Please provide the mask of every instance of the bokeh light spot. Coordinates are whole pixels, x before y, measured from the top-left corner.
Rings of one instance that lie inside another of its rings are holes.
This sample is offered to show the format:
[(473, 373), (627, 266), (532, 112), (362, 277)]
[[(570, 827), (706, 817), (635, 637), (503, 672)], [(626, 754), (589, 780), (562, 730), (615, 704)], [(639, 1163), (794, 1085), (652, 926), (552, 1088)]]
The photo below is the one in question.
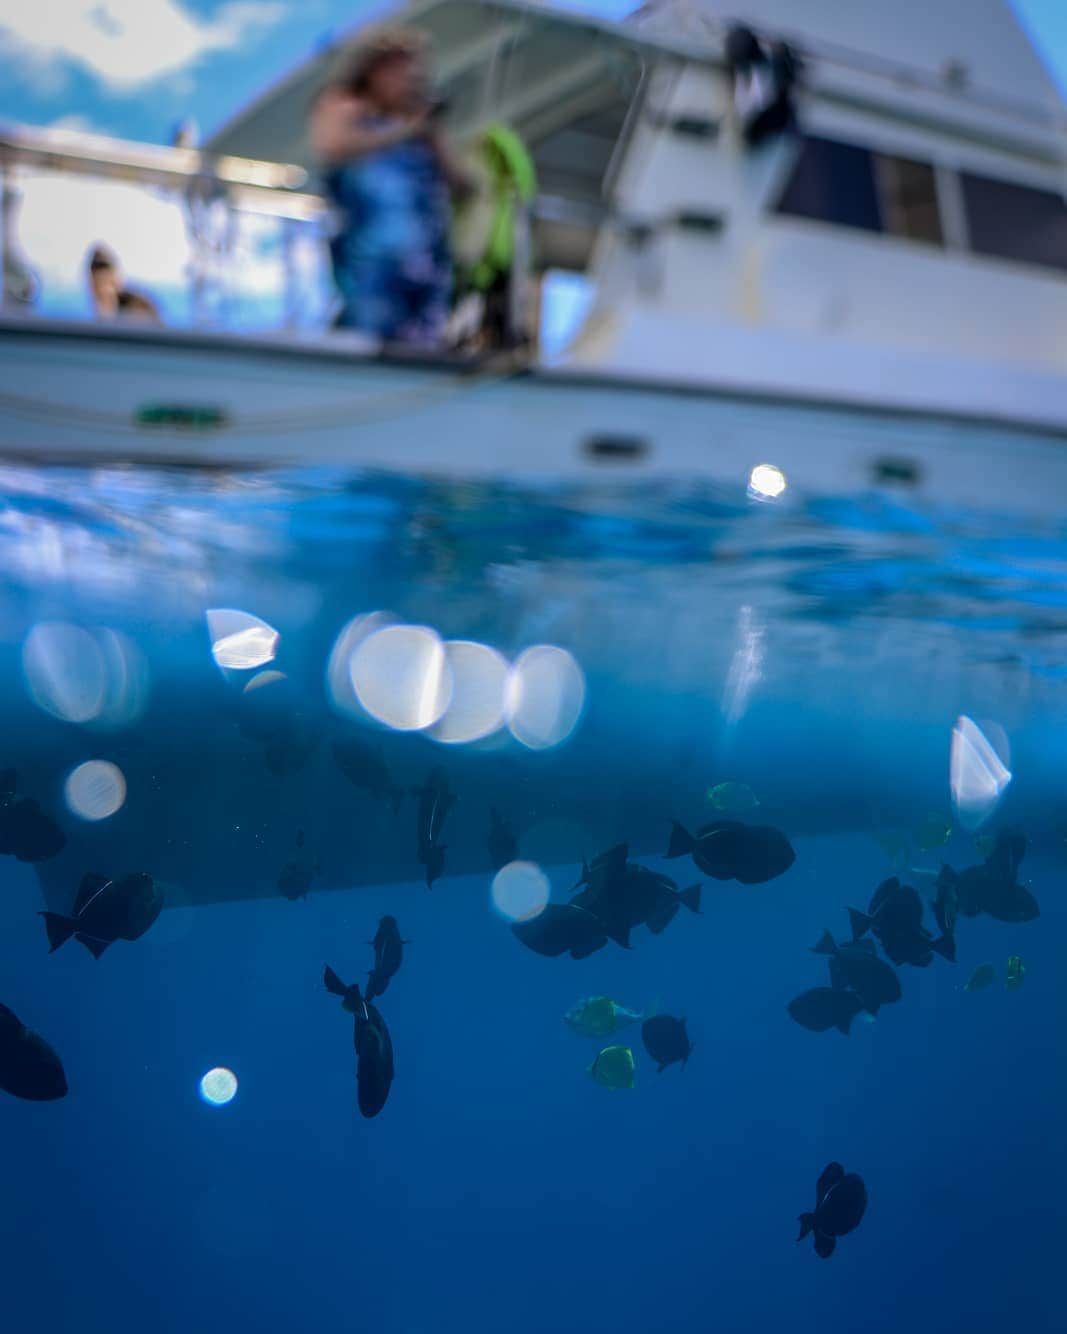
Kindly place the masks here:
[(40, 622), (32, 628), (23, 644), (22, 657), (23, 669), (31, 696), (42, 709), (67, 722), (86, 723), (97, 717), (104, 706), (107, 684), (107, 673), (103, 654), (93, 635), (81, 627), (61, 622)]
[(974, 721), (965, 715), (960, 715), (953, 729), (950, 748), (950, 788), (957, 819), (963, 828), (974, 831), (985, 822), (997, 807), (1004, 792), (1013, 779), (1008, 766), (1007, 737), (998, 725), (991, 725), (989, 730), (996, 734), (1004, 754), (1002, 758), (991, 740)]
[(504, 866), (493, 878), (491, 889), (493, 903), (502, 916), (512, 921), (528, 921), (539, 916), (548, 903), (550, 894), (550, 883), (538, 864), (528, 861), (514, 861)]
[(116, 813), (124, 803), (126, 795), (126, 783), (122, 771), (113, 763), (100, 760), (91, 760), (78, 765), (67, 777), (64, 788), (67, 805), (74, 814), (87, 821), (97, 821), (105, 819)]
[(276, 655), (280, 632), (263, 620), (249, 613), (234, 609), (208, 609), (206, 616), (212, 647), (212, 654), (218, 666), (225, 669), (244, 670), (260, 667), (273, 660)]
[(444, 714), (430, 729), (430, 735), (439, 741), (452, 744), (470, 742), (489, 736), (503, 726), (505, 713), (505, 695), (509, 674), (509, 665), (502, 655), (486, 645), (471, 641), (446, 641), (444, 648), (452, 680), (452, 695)]
[(376, 720), (398, 731), (422, 731), (438, 721), (448, 708), (452, 695), (452, 674), (444, 646), (438, 635), (429, 627), (401, 624), (382, 627), (360, 642), (352, 655), (350, 667), (352, 685), (360, 704)]
[(232, 1101), (236, 1094), (238, 1086), (237, 1078), (232, 1071), (223, 1067), (217, 1067), (208, 1071), (199, 1081), (199, 1090), (202, 1100), (210, 1106), (223, 1106)]
[(787, 487), (787, 481), (783, 472), (775, 465), (763, 463), (755, 466), (751, 471), (747, 490), (749, 497), (758, 500), (775, 500), (783, 494)]
[(560, 744), (572, 733), (581, 714), (585, 696), (585, 682), (581, 668), (569, 652), (553, 645), (538, 645), (525, 650), (515, 662), (506, 690), (508, 726), (516, 739), (531, 749), (544, 749)]

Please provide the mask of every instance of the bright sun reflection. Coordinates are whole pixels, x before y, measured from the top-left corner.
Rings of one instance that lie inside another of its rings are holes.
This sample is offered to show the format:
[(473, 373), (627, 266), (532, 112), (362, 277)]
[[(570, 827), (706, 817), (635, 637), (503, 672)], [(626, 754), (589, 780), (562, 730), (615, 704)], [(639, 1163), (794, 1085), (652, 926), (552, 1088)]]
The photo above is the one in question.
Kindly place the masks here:
[(378, 630), (396, 622), (388, 612), (377, 611), (355, 617), (344, 626), (334, 643), (327, 666), (326, 679), (327, 694), (333, 707), (340, 712), (366, 719), (367, 714), (356, 696), (351, 673), (352, 658), (361, 644)]
[(438, 635), (429, 627), (410, 625), (386, 625), (360, 642), (351, 656), (350, 667), (352, 685), (360, 704), (376, 720), (398, 731), (423, 731), (442, 718), (451, 701), (453, 689), (452, 672), (444, 646)]
[(747, 490), (750, 498), (761, 500), (771, 500), (779, 498), (787, 488), (787, 481), (783, 472), (773, 464), (757, 464), (751, 471)]
[(507, 722), (513, 736), (530, 749), (546, 749), (565, 741), (577, 724), (584, 704), (585, 684), (583, 673), (573, 656), (564, 649), (550, 645), (539, 645), (526, 649), (515, 662), (506, 690)]
[(989, 730), (997, 735), (1004, 756), (999, 755), (993, 743), (972, 719), (962, 714), (953, 729), (950, 750), (950, 786), (953, 802), (959, 822), (965, 829), (974, 830), (984, 823), (997, 807), (1004, 792), (1013, 779), (1008, 766), (1007, 739), (999, 725), (990, 725)]
[(249, 613), (234, 609), (210, 609), (205, 613), (212, 646), (212, 654), (218, 666), (225, 669), (246, 670), (262, 666), (276, 658), (279, 632), (263, 620)]
[(222, 1106), (232, 1101), (237, 1092), (238, 1082), (233, 1072), (223, 1067), (217, 1067), (208, 1071), (199, 1081), (199, 1090), (202, 1101), (213, 1106)]
[(550, 894), (550, 884), (544, 873), (536, 863), (525, 861), (514, 861), (504, 866), (493, 878), (491, 892), (494, 905), (503, 916), (512, 921), (528, 921), (538, 916), (547, 905)]
[(122, 771), (111, 762), (99, 760), (91, 760), (78, 765), (67, 777), (64, 789), (67, 805), (74, 814), (88, 821), (96, 821), (105, 819), (116, 813), (124, 803), (126, 795), (126, 783)]
[(486, 737), (499, 730), (504, 725), (505, 697), (509, 673), (508, 663), (498, 652), (483, 644), (470, 641), (446, 641), (444, 648), (452, 679), (452, 696), (444, 714), (428, 733), (436, 740), (450, 744), (470, 742)]

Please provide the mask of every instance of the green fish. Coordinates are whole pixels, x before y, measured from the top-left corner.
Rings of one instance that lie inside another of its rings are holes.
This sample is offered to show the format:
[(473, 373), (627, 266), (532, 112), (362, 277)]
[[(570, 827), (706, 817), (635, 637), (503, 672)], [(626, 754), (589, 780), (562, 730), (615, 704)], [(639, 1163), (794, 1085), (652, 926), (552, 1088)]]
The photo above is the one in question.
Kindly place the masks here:
[(750, 787), (742, 783), (727, 781), (711, 787), (707, 793), (708, 799), (717, 810), (725, 812), (736, 813), (750, 811), (761, 805)]
[(630, 1089), (634, 1087), (635, 1062), (633, 1053), (630, 1047), (617, 1045), (604, 1048), (587, 1069), (596, 1083), (613, 1090)]
[(979, 991), (988, 988), (995, 980), (995, 967), (990, 963), (983, 963), (976, 968), (963, 989), (967, 992)]
[(1008, 958), (1006, 968), (1006, 989), (1015, 991), (1021, 987), (1027, 970), (1019, 956), (1013, 955)]
[(920, 826), (915, 835), (916, 846), (923, 851), (930, 851), (943, 846), (948, 842), (952, 834), (952, 823), (944, 816), (936, 813), (928, 816)]
[(564, 1021), (573, 1032), (583, 1037), (600, 1038), (609, 1036), (633, 1024), (650, 1017), (654, 1010), (644, 1014), (631, 1010), (604, 996), (597, 996), (581, 999), (565, 1014)]

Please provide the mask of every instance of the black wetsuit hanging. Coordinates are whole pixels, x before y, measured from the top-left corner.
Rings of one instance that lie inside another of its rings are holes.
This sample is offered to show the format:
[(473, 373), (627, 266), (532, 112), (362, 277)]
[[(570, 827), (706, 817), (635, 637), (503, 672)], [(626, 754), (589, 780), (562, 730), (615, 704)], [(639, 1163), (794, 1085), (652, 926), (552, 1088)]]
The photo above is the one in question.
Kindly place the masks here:
[(752, 31), (741, 25), (730, 29), (725, 42), (725, 55), (732, 74), (734, 104), (744, 142), (754, 148), (772, 136), (793, 128), (796, 123), (792, 94), (797, 81), (799, 64), (792, 50), (784, 42), (774, 42), (766, 50)]

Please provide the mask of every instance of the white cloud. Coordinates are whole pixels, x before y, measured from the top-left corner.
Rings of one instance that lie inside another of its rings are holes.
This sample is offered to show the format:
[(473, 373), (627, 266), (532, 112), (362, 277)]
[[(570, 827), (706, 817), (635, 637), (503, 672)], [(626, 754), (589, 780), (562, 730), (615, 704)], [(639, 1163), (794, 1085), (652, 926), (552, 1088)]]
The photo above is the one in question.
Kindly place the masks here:
[(209, 53), (237, 47), (254, 33), (277, 22), (286, 9), (281, 0), (229, 0), (209, 20), (189, 12), (179, 0), (52, 0), (31, 2), (11, 5), (0, 19), (0, 54), (19, 59), (24, 71), (38, 82), (56, 83), (72, 65), (81, 66), (115, 91), (128, 92), (188, 69)]

